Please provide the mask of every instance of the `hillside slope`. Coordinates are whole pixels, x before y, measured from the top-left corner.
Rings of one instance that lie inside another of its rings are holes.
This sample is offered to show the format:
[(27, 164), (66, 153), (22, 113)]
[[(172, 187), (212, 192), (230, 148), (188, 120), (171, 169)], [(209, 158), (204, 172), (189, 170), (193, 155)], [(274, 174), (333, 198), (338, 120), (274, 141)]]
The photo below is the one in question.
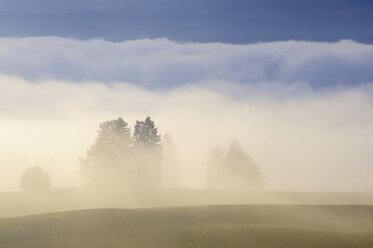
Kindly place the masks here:
[(300, 248), (315, 247), (319, 248), (326, 247), (330, 248), (335, 247), (341, 248), (348, 247), (373, 247), (373, 206), (328, 206), (264, 205), (238, 205), (232, 206), (219, 206), (139, 209), (113, 209), (85, 210), (14, 218), (0, 219), (0, 248), (44, 248), (63, 248), (128, 247), (176, 248), (191, 247), (195, 248), (202, 247), (255, 247), (260, 248), (275, 247)]

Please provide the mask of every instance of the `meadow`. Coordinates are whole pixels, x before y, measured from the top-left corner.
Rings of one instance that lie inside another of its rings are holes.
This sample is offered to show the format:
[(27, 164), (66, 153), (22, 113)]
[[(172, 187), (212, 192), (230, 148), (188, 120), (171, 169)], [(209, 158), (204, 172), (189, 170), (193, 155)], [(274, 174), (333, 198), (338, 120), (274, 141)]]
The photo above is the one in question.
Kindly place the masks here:
[(66, 248), (114, 248), (119, 247), (148, 248), (192, 248), (220, 247), (241, 248), (253, 247), (258, 248), (272, 248), (276, 247), (297, 248), (322, 248), (373, 247), (373, 206), (364, 205), (294, 205), (266, 204), (264, 205), (225, 205), (126, 209), (95, 209), (71, 211), (0, 219), (0, 248), (7, 248)]

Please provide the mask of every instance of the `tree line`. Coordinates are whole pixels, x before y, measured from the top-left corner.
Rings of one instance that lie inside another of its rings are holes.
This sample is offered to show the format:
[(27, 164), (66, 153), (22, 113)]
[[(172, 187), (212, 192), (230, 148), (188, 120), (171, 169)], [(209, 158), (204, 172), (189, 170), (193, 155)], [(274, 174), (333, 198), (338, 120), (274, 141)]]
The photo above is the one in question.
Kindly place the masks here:
[[(95, 141), (87, 150), (84, 157), (79, 157), (80, 172), (90, 186), (131, 189), (157, 189), (163, 186), (177, 188), (181, 187), (180, 175), (176, 150), (170, 135), (166, 133), (162, 139), (153, 120), (149, 116), (141, 121), (136, 121), (132, 131), (127, 122), (120, 118), (100, 123)], [(244, 152), (238, 142), (234, 140), (225, 154), (220, 146), (216, 146), (210, 153), (207, 164), (206, 187), (210, 189), (228, 190), (239, 189), (259, 189), (262, 185), (261, 175), (257, 166), (248, 154)], [(24, 173), (21, 180), (21, 188), (28, 191), (47, 189), (51, 187), (51, 178), (41, 167), (30, 167)]]

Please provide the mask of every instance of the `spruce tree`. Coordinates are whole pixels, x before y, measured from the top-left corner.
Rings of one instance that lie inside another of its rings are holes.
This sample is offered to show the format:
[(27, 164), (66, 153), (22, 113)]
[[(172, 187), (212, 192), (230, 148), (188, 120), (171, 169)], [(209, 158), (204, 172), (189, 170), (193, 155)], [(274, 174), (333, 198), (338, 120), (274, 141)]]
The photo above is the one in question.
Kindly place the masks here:
[(158, 134), (158, 128), (155, 127), (154, 120), (153, 122), (149, 116), (143, 121), (136, 121), (136, 125), (135, 125), (133, 138), (134, 142), (138, 149), (148, 148), (152, 147), (150, 148), (160, 149), (161, 136), (159, 135)]
[(135, 178), (137, 187), (150, 188), (157, 188), (161, 186), (161, 170), (162, 156), (161, 137), (158, 133), (158, 129), (153, 122), (149, 116), (143, 121), (137, 121), (134, 129), (133, 142), (136, 153), (136, 157), (134, 167), (134, 171), (136, 174)]

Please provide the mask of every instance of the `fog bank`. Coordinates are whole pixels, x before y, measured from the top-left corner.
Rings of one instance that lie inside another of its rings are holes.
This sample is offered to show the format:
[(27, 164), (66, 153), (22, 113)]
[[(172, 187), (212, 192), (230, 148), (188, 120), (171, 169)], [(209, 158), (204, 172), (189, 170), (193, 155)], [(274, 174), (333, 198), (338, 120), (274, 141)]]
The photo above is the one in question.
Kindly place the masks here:
[[(172, 137), (178, 151), (181, 176), (185, 187), (204, 188), (206, 162), (210, 150), (217, 144), (227, 147), (233, 139), (237, 139), (261, 169), (268, 190), (344, 191), (363, 191), (372, 190), (373, 158), (371, 150), (373, 143), (373, 125), (372, 86), (368, 84), (354, 87), (312, 91), (308, 84), (270, 83), (259, 83), (250, 86), (246, 86), (213, 80), (185, 86), (170, 90), (151, 91), (126, 82), (106, 84), (95, 82), (80, 83), (65, 81), (46, 80), (30, 82), (20, 78), (2, 75), (0, 79), (0, 149), (1, 191), (17, 190), (21, 174), (26, 167), (38, 165), (46, 168), (53, 179), (54, 187), (80, 185), (83, 181), (79, 174), (78, 157), (84, 155), (85, 151), (95, 138), (99, 123), (122, 116), (132, 128), (136, 120), (142, 120), (148, 115), (152, 117), (161, 134), (168, 132)], [(215, 85), (215, 90), (205, 85)]]

